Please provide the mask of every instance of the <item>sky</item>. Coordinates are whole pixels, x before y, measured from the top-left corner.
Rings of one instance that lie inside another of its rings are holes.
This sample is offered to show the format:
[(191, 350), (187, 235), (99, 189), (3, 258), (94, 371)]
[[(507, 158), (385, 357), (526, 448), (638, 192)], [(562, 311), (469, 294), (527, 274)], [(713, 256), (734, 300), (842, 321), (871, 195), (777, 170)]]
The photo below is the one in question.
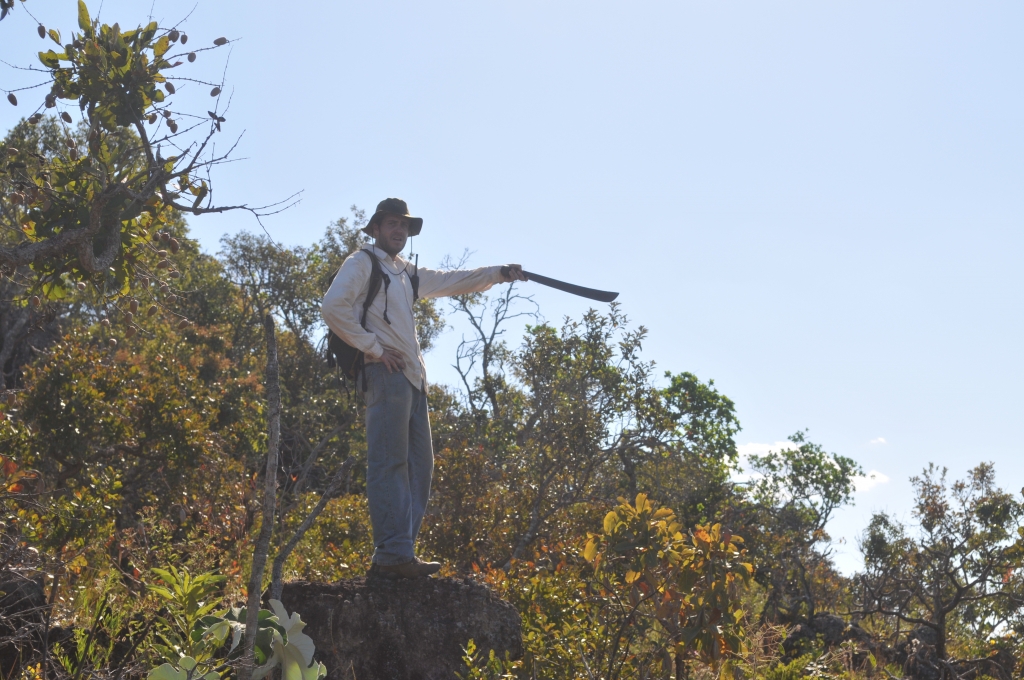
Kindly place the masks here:
[[(910, 477), (933, 461), (957, 479), (981, 461), (995, 462), (999, 484), (1014, 492), (1024, 486), (1022, 315), (1024, 218), (1024, 4), (1017, 2), (873, 1), (559, 2), (289, 2), (204, 0), (182, 25), (196, 46), (231, 37), (225, 140), (244, 131), (235, 163), (214, 176), (217, 201), (260, 205), (303, 191), (301, 204), (264, 222), (269, 234), (283, 245), (309, 245), (353, 204), (369, 210), (383, 197), (400, 196), (426, 221), (413, 245), (424, 265), (469, 250), (471, 266), (520, 262), (530, 271), (616, 292), (631, 322), (650, 329), (644, 353), (664, 371), (691, 371), (734, 400), (743, 429), (736, 440), (744, 454), (767, 450), (800, 429), (827, 450), (856, 459), (865, 471), (854, 500), (831, 524), (839, 567), (850, 573), (862, 565), (855, 543), (872, 513), (885, 511), (912, 522)], [(76, 25), (72, 0), (29, 0), (0, 25), (0, 59), (27, 65), (44, 45), (25, 9), (66, 36)], [(260, 228), (250, 215), (234, 213), (192, 219), (192, 232), (211, 253), (222, 235)], [(528, 287), (548, 322), (581, 315), (591, 303), (534, 285)], [(433, 382), (455, 382), (450, 363), (463, 326), (455, 322), (426, 360)], [(150, 1), (105, 0), (101, 19), (128, 27), (148, 19)], [(219, 81), (228, 50), (202, 54), (188, 75)], [(192, 5), (156, 0), (151, 12), (164, 26), (179, 22)], [(35, 107), (27, 91), (17, 109), (0, 101), (0, 127), (7, 129)], [(0, 88), (29, 85), (31, 75), (0, 66)], [(204, 88), (183, 87), (180, 97), (200, 111), (209, 101)]]

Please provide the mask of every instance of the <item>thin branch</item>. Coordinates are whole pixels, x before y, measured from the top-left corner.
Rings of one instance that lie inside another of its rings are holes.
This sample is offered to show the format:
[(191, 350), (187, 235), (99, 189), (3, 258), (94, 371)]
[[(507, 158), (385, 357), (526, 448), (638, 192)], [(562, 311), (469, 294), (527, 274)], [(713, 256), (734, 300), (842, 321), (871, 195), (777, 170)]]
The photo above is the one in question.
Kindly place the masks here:
[(251, 680), (262, 589), (262, 581), (274, 525), (274, 518), (276, 509), (277, 473), (280, 436), (281, 400), (276, 332), (272, 316), (268, 314), (264, 319), (264, 327), (267, 345), (267, 365), (266, 370), (269, 431), (269, 436), (263, 504), (262, 523), (253, 558), (248, 588), (245, 640), (245, 650), (238, 672), (239, 680)]
[(347, 477), (349, 470), (354, 462), (354, 458), (348, 457), (339, 467), (328, 486), (322, 494), (317, 504), (310, 512), (275, 558), (272, 569), (272, 579), (269, 598), (274, 599), (280, 599), (283, 586), (283, 566), (288, 557), (301, 540), (305, 534), (322, 512), (331, 498), (336, 494)]

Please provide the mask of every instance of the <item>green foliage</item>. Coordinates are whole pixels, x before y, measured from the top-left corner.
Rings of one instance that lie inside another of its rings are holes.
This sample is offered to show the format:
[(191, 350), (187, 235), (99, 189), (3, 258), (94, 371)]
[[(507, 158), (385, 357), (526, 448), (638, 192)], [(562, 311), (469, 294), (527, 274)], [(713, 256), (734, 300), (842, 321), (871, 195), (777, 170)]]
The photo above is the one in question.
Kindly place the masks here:
[(498, 657), (492, 648), (486, 657), (478, 651), (474, 640), (470, 639), (464, 649), (463, 661), (467, 669), (466, 673), (461, 676), (467, 680), (512, 680), (518, 676), (513, 672), (522, 667), (522, 662), (509, 660), (507, 651), (504, 659)]
[[(231, 662), (239, 660), (243, 648), (240, 644), (245, 631), (246, 609), (230, 608), (217, 612), (221, 600), (214, 596), (226, 581), (225, 577), (210, 572), (195, 576), (171, 566), (166, 569), (153, 569), (164, 585), (151, 585), (150, 590), (160, 598), (167, 613), (156, 617), (158, 625), (157, 636), (160, 641), (153, 647), (165, 662), (149, 673), (149, 680), (187, 680), (200, 677), (204, 680), (216, 680), (229, 671)], [(318, 680), (326, 674), (324, 665), (312, 662), (314, 647), (312, 640), (301, 631), (305, 625), (296, 612), (289, 616), (279, 601), (271, 600), (272, 611), (260, 610), (257, 619), (253, 680), (260, 680), (279, 668), (284, 680)]]
[(593, 666), (604, 654), (611, 636), (605, 599), (595, 597), (590, 568), (572, 547), (557, 545), (539, 551), (535, 560), (515, 561), (509, 571), (490, 569), (484, 573), (487, 583), (518, 609), (522, 617), (525, 655), (522, 676), (530, 677), (585, 678), (588, 666)]
[(751, 457), (751, 468), (763, 475), (753, 485), (754, 499), (767, 506), (789, 506), (808, 516), (815, 525), (823, 524), (834, 509), (850, 501), (854, 490), (853, 477), (862, 472), (858, 464), (850, 458), (827, 453), (821, 446), (807, 441), (803, 433), (796, 433), (790, 437), (790, 441), (798, 446)]
[(735, 522), (755, 527), (748, 537), (751, 553), (757, 557), (758, 567), (756, 580), (767, 589), (767, 597), (761, 615), (762, 619), (790, 623), (812, 616), (818, 607), (835, 610), (845, 586), (825, 555), (830, 540), (825, 527), (836, 510), (852, 501), (855, 477), (863, 473), (860, 466), (850, 458), (826, 452), (821, 446), (807, 440), (804, 433), (798, 432), (789, 438), (793, 446), (761, 456), (750, 456), (750, 467), (758, 475), (749, 486), (750, 501), (735, 509)]
[(781, 663), (773, 667), (765, 669), (763, 676), (764, 680), (801, 680), (807, 675), (806, 670), (815, 658), (810, 655), (806, 655), (795, 658), (787, 663)]
[[(75, 555), (96, 549), (110, 533), (121, 512), (133, 514), (148, 506), (158, 510), (163, 516), (186, 516), (194, 511), (206, 512), (215, 541), (232, 540), (243, 527), (223, 511), (244, 491), (245, 460), (260, 443), (258, 385), (251, 377), (220, 373), (224, 355), (209, 349), (221, 341), (206, 334), (176, 337), (176, 331), (166, 330), (162, 339), (146, 342), (135, 355), (127, 350), (110, 351), (94, 340), (99, 330), (72, 336), (51, 349), (49, 360), (27, 372), (31, 388), (22, 394), (19, 410), (0, 426), (10, 454), (23, 464), (39, 471), (47, 482), (34, 487), (46, 506), (24, 506), (19, 512), (27, 536), (38, 535), (39, 545), (59, 549), (73, 568)], [(175, 493), (166, 493), (169, 484)], [(205, 353), (194, 352), (204, 346)]]
[[(373, 548), (368, 508), (364, 494), (348, 494), (330, 500), (319, 519), (308, 531), (286, 563), (287, 572), (294, 577), (320, 582), (334, 582), (343, 578), (351, 578), (362, 575), (369, 569)], [(312, 494), (306, 494), (305, 503), (301, 503), (285, 522), (285, 535), (290, 534), (301, 520), (304, 513), (311, 510), (316, 501)]]
[[(480, 367), (480, 375), (464, 374), (465, 385), (474, 385), (462, 403), (454, 394), (439, 389), (430, 393), (436, 418), (438, 503), (431, 509), (436, 519), (428, 536), (429, 546), (440, 554), (459, 554), (459, 564), (494, 563), (508, 566), (511, 560), (522, 558), (539, 538), (562, 531), (558, 527), (594, 497), (614, 497), (623, 483), (622, 471), (635, 472), (638, 462), (659, 454), (663, 443), (670, 439), (674, 425), (650, 376), (651, 366), (638, 357), (645, 329), (628, 329), (625, 318), (613, 304), (607, 315), (591, 310), (579, 321), (567, 320), (559, 330), (550, 326), (529, 326), (523, 345), (513, 352), (499, 342), (500, 332), (484, 330), (473, 348), (464, 345), (462, 359)], [(486, 313), (474, 300), (461, 298), (456, 305), (479, 321)], [(509, 291), (494, 310), (500, 324), (513, 300)]]
[(687, 535), (683, 534), (674, 514), (669, 508), (656, 508), (644, 494), (638, 494), (634, 505), (624, 501), (605, 516), (602, 533), (590, 535), (583, 556), (594, 565), (596, 575), (604, 590), (618, 595), (628, 619), (638, 618), (641, 612), (655, 620), (665, 632), (677, 658), (695, 658), (705, 663), (715, 664), (743, 649), (739, 623), (743, 614), (740, 604), (740, 589), (749, 582), (754, 566), (743, 561), (745, 552), (740, 546), (742, 539), (722, 530), (721, 525), (699, 526)]
[(737, 454), (734, 437), (741, 428), (735, 413), (735, 405), (731, 400), (714, 389), (714, 380), (704, 384), (694, 374), (685, 372), (677, 375), (666, 372), (665, 377), (670, 379), (670, 385), (662, 392), (681, 438), (680, 445), (691, 451), (699, 451), (701, 455), (725, 461), (735, 462)]
[(151, 671), (148, 676), (148, 680), (220, 680), (221, 674), (214, 670), (208, 670), (203, 666), (199, 665), (196, 660), (186, 656), (180, 658), (176, 664), (165, 663)]
[(153, 569), (154, 573), (165, 585), (150, 585), (149, 589), (163, 601), (166, 615), (156, 617), (160, 625), (156, 635), (162, 642), (155, 647), (162, 657), (170, 661), (175, 661), (181, 657), (190, 657), (198, 663), (203, 663), (211, 659), (224, 641), (204, 634), (209, 625), (204, 619), (218, 607), (218, 600), (213, 597), (226, 581), (225, 577), (209, 573), (201, 574), (194, 577), (185, 569), (179, 570), (170, 565), (167, 569)]
[[(84, 2), (78, 1), (78, 27), (64, 44), (60, 31), (51, 28), (47, 34), (56, 46), (37, 55), (50, 76), (49, 91), (41, 105), (60, 113), (42, 138), (43, 148), (30, 144), (7, 146), (2, 152), (3, 164), (0, 168), (0, 191), (7, 204), (0, 215), (0, 273), (21, 278), (33, 294), (48, 300), (64, 300), (77, 283), (91, 283), (100, 294), (116, 297), (129, 295), (133, 281), (146, 277), (169, 287), (179, 274), (165, 254), (151, 263), (146, 256), (159, 250), (149, 239), (172, 226), (180, 210), (196, 214), (225, 210), (203, 204), (211, 188), (198, 176), (226, 159), (210, 154), (212, 136), (219, 132), (224, 118), (215, 113), (194, 118), (200, 121), (179, 132), (183, 114), (173, 109), (168, 98), (175, 90), (171, 81), (189, 50), (179, 48), (179, 30), (159, 27), (155, 22), (130, 30), (93, 20)], [(70, 107), (83, 115), (82, 128), (73, 129)], [(45, 119), (39, 111), (26, 122), (37, 125)], [(163, 148), (180, 149), (176, 156), (162, 157)], [(213, 47), (194, 50), (191, 54), (217, 48), (227, 42), (218, 40)], [(176, 243), (168, 250), (177, 253)]]
[(938, 638), (937, 651), (943, 660), (948, 656), (950, 631), (960, 628), (976, 641), (997, 640), (1003, 630), (1024, 631), (1021, 607), (1024, 602), (1024, 582), (1020, 575), (1024, 545), (1024, 503), (996, 486), (994, 466), (984, 462), (970, 471), (966, 479), (948, 484), (945, 470), (931, 465), (911, 480), (916, 492), (914, 514), (920, 528), (915, 532), (895, 518), (884, 514), (874, 514), (861, 542), (867, 568), (859, 580), (861, 612), (885, 619), (898, 619), (924, 625), (934, 630)]

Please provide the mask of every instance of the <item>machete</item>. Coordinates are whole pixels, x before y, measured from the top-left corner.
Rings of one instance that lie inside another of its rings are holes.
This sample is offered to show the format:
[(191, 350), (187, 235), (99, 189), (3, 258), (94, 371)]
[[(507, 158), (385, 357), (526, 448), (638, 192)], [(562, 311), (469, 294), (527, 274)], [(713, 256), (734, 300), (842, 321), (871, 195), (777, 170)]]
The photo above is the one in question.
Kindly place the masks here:
[(603, 302), (613, 302), (617, 297), (619, 293), (598, 290), (584, 287), (549, 278), (541, 275), (530, 272), (524, 270), (523, 272), (530, 281), (534, 281), (543, 285), (550, 287), (579, 296)]

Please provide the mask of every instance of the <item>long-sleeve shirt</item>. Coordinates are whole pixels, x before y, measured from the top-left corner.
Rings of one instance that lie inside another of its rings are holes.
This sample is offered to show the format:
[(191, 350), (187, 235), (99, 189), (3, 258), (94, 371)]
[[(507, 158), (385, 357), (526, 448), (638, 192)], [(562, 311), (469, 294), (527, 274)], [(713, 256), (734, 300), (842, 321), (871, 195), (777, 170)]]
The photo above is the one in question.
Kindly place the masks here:
[[(413, 386), (424, 391), (426, 387), (426, 371), (417, 336), (413, 308), (414, 300), (410, 276), (414, 273), (414, 265), (398, 255), (393, 262), (381, 249), (367, 246), (365, 252), (356, 252), (345, 260), (323, 299), (322, 314), (329, 328), (345, 342), (364, 353), (367, 361), (378, 361), (385, 347), (399, 352), (405, 360), (404, 374)], [(468, 270), (439, 271), (419, 266), (419, 295), (424, 298), (443, 297), (485, 291), (503, 280), (499, 265)], [(368, 291), (372, 265), (366, 253), (378, 259), (385, 277), (391, 279), (388, 286), (382, 285), (367, 311), (365, 331), (360, 324), (362, 309)], [(385, 309), (390, 323), (384, 320)]]

